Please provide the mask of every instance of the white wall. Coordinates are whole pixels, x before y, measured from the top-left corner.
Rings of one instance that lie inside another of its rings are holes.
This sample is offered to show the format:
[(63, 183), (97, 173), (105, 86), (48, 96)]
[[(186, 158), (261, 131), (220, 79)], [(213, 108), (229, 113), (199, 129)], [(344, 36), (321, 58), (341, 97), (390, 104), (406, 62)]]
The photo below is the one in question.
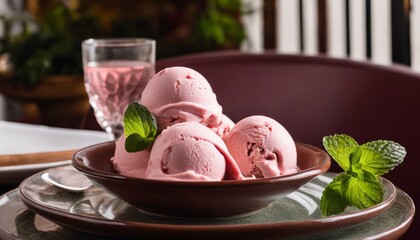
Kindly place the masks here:
[[(391, 0), (371, 0), (371, 29), (372, 33), (371, 56), (371, 61), (378, 64), (392, 64), (391, 37)], [(276, 25), (277, 30), (276, 43), (276, 48), (279, 53), (296, 53), (300, 54), (299, 43), (299, 28), (298, 9), (299, 5), (297, 0), (276, 0)], [(345, 32), (345, 0), (327, 0), (326, 4), (327, 24), (327, 40), (328, 44), (327, 51), (328, 55), (334, 57), (347, 57), (346, 51)], [(366, 60), (366, 45), (365, 38), (366, 20), (364, 15), (365, 9), (365, 0), (353, 0), (349, 3), (351, 42), (351, 54), (350, 58), (357, 60)], [(303, 23), (305, 54), (317, 54), (317, 0), (303, 0), (303, 12), (304, 14)], [(411, 44), (412, 68), (420, 72), (420, 0), (411, 0), (412, 7), (411, 16)], [(243, 22), (251, 39), (257, 39), (252, 42), (262, 43), (263, 27), (261, 23), (261, 13), (254, 13)], [(242, 0), (244, 4), (251, 6), (255, 9), (262, 11), (264, 1)], [(248, 45), (244, 50), (254, 49), (257, 47)], [(260, 52), (263, 45), (259, 44), (257, 48)]]
[(241, 0), (244, 6), (244, 10), (246, 14), (242, 16), (242, 19), (247, 37), (241, 46), (241, 50), (249, 52), (262, 52), (264, 49), (263, 16), (263, 0)]

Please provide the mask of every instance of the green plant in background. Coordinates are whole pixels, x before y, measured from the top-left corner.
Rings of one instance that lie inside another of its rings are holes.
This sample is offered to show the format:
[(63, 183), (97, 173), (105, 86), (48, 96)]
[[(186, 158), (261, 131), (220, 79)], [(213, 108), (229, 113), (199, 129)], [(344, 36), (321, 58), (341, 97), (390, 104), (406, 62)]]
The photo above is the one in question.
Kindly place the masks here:
[[(23, 31), (17, 35), (12, 36), (8, 25), (15, 19), (7, 19), (3, 17), (6, 31), (2, 40), (1, 39), (1, 54), (8, 53), (13, 66), (12, 71), (13, 75), (12, 79), (15, 84), (20, 84), (27, 88), (34, 87), (45, 75), (63, 75), (82, 74), (80, 43), (84, 39), (93, 35), (100, 29), (95, 18), (81, 14), (62, 5), (59, 5), (46, 12), (40, 19), (27, 19), (22, 23)], [(31, 24), (36, 26), (36, 30), (30, 31), (29, 27)]]
[[(57, 75), (82, 74), (81, 42), (88, 38), (100, 37), (105, 38), (136, 37), (144, 37), (156, 39), (157, 43), (157, 59), (197, 52), (224, 49), (238, 49), (245, 37), (245, 32), (240, 19), (243, 10), (241, 0), (209, 0), (205, 1), (185, 0), (174, 1), (168, 0), (131, 0), (119, 1), (119, 6), (115, 1), (94, 0), (90, 1), (80, 1), (76, 10), (61, 4), (55, 5), (42, 13), (39, 18), (25, 19), (22, 24), (23, 28), (22, 34), (11, 36), (10, 24), (14, 19), (2, 17), (0, 21), (5, 25), (6, 33), (0, 41), (0, 54), (7, 53), (14, 66), (12, 79), (14, 84), (19, 84), (27, 88), (35, 86), (44, 76)], [(112, 8), (104, 7), (105, 3), (114, 4)], [(35, 31), (27, 27), (35, 24), (37, 26)]]
[(157, 59), (186, 54), (205, 51), (228, 49), (238, 49), (245, 38), (245, 32), (240, 18), (244, 13), (244, 8), (243, 3), (239, 0), (208, 0), (204, 1), (188, 0), (145, 0), (139, 1), (129, 0), (125, 0), (135, 8), (135, 4), (148, 3), (149, 9), (147, 7), (139, 8), (138, 12), (147, 12), (147, 14), (138, 14), (134, 17), (129, 14), (125, 17), (118, 18), (113, 21), (111, 26), (114, 36), (134, 37), (139, 36), (146, 36), (157, 40)]
[(240, 17), (242, 13), (242, 4), (240, 0), (210, 0), (207, 4), (207, 8), (199, 18), (197, 26), (194, 35), (198, 42), (200, 42), (203, 49), (212, 50), (219, 48), (237, 48), (240, 43), (245, 39), (245, 31), (240, 21)]

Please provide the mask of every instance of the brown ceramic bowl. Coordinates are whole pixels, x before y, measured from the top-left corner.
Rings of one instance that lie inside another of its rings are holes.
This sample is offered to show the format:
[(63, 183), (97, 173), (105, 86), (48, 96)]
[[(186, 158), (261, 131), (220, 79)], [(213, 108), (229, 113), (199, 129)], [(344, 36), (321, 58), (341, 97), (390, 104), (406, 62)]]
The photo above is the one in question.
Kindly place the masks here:
[(259, 211), (276, 200), (296, 190), (320, 174), (325, 172), (329, 169), (331, 161), (329, 155), (320, 149), (309, 145), (297, 143), (298, 166), (302, 170), (297, 173), (284, 176), (270, 178), (247, 180), (235, 180), (207, 182), (177, 181), (169, 181), (135, 178), (119, 175), (113, 168), (110, 159), (114, 154), (115, 148), (115, 142), (106, 142), (85, 148), (75, 153), (72, 163), (75, 168), (84, 174), (96, 185), (145, 212), (180, 217), (204, 217), (208, 218), (237, 216), (250, 214)]

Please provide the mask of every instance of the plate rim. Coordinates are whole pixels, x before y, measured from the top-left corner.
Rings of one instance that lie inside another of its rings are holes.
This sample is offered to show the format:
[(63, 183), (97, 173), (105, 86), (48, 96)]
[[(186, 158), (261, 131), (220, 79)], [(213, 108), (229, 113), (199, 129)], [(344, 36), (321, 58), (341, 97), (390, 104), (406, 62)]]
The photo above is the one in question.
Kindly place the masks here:
[[(397, 197), (396, 202), (397, 199), (406, 198), (405, 200), (410, 203), (406, 204), (410, 206), (409, 212), (407, 214), (407, 218), (403, 222), (396, 226), (392, 227), (385, 232), (369, 236), (369, 239), (394, 239), (395, 237), (399, 237), (403, 235), (409, 228), (414, 218), (415, 212), (415, 205), (411, 197), (406, 193), (397, 187), (396, 186)], [(1, 228), (0, 229), (0, 236), (4, 236), (7, 239), (25, 239), (21, 237), (8, 232)], [(19, 194), (19, 189), (16, 188), (7, 192), (0, 196), (1, 198), (15, 194), (20, 201)], [(0, 208), (3, 204), (0, 204)], [(56, 224), (58, 223), (52, 222)]]
[[(386, 183), (391, 187), (391, 193), (388, 199), (372, 207), (356, 212), (351, 212), (323, 218), (295, 221), (267, 223), (246, 223), (222, 225), (211, 225), (201, 224), (197, 225), (185, 224), (152, 223), (116, 220), (91, 216), (86, 216), (70, 213), (70, 212), (41, 205), (26, 196), (22, 189), (24, 185), (34, 177), (48, 171), (48, 169), (28, 178), (19, 185), (18, 194), (26, 207), (40, 215), (45, 217), (51, 221), (60, 225), (64, 225), (77, 230), (92, 234), (93, 232), (88, 229), (82, 229), (73, 226), (65, 225), (65, 221), (78, 221), (79, 223), (92, 222), (97, 225), (108, 226), (119, 229), (120, 231), (125, 229), (133, 231), (156, 231), (156, 229), (163, 231), (169, 231), (175, 233), (189, 231), (195, 231), (205, 233), (217, 231), (226, 231), (230, 232), (243, 231), (244, 227), (250, 231), (260, 231), (277, 229), (279, 231), (284, 231), (288, 228), (306, 226), (311, 232), (305, 231), (302, 236), (320, 233), (330, 230), (334, 230), (340, 227), (345, 227), (354, 224), (354, 218), (360, 219), (357, 223), (361, 223), (371, 219), (390, 208), (395, 201), (397, 196), (397, 188), (388, 180), (383, 178)], [(326, 226), (329, 224), (337, 224), (340, 226)], [(64, 218), (62, 221), (56, 218)], [(337, 173), (326, 172), (332, 174)], [(294, 234), (292, 236), (299, 236)], [(102, 191), (105, 190), (98, 188)]]

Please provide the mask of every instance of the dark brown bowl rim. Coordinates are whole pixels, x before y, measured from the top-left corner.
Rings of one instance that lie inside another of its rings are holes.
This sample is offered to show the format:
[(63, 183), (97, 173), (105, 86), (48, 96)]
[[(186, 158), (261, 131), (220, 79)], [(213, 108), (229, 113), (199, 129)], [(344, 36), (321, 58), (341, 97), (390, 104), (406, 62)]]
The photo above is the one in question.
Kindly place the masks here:
[(88, 167), (79, 160), (79, 159), (83, 157), (83, 152), (87, 149), (108, 144), (115, 141), (107, 141), (82, 148), (73, 155), (72, 160), (72, 164), (74, 168), (86, 175), (89, 176), (97, 177), (119, 181), (145, 183), (149, 184), (170, 186), (179, 187), (192, 187), (190, 186), (215, 187), (242, 186), (247, 185), (269, 184), (297, 180), (319, 175), (327, 171), (331, 164), (331, 158), (326, 152), (314, 146), (307, 144), (296, 142), (297, 147), (299, 145), (308, 148), (317, 152), (317, 155), (321, 155), (319, 163), (302, 171), (298, 171), (297, 173), (268, 178), (264, 178), (241, 180), (206, 181), (182, 181), (164, 180), (150, 179), (130, 177), (98, 170)]

